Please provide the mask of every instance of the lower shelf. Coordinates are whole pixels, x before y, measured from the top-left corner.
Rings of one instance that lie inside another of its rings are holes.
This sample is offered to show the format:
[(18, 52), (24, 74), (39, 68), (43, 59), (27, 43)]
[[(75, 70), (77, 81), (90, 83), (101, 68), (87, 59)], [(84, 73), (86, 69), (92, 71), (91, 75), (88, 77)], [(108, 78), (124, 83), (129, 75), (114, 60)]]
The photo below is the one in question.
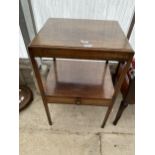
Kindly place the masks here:
[(111, 100), (114, 92), (114, 89), (110, 72), (109, 65), (102, 61), (90, 61), (84, 60), (86, 61), (74, 60), (56, 60), (56, 63), (52, 62), (51, 68), (48, 75), (45, 83), (44, 84), (45, 95), (46, 95), (49, 101), (54, 102), (61, 102), (61, 100), (65, 102), (69, 102), (69, 99), (83, 99), (83, 101), (87, 101), (86, 103), (92, 102), (93, 100), (97, 101), (107, 101)]

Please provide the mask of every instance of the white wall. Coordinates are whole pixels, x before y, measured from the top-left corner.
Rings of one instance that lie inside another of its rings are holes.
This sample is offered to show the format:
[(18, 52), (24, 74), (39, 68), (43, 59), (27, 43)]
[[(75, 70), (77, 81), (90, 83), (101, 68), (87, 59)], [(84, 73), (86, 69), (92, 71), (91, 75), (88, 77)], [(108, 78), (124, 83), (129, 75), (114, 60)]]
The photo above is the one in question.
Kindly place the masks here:
[(30, 39), (31, 40), (34, 38), (35, 34), (32, 21), (31, 16), (30, 10), (28, 2), (28, 0), (20, 0), (23, 11), (23, 12), (25, 19), (28, 32)]
[(130, 39), (131, 40), (129, 40), (131, 45), (134, 50), (135, 50), (135, 25), (131, 34)]
[(27, 52), (26, 49), (23, 38), (20, 28), (19, 26), (19, 58), (28, 58)]
[(31, 0), (37, 28), (37, 31), (41, 30), (40, 29), (49, 17), (72, 18), (97, 19), (105, 19), (118, 20), (125, 33), (127, 33), (128, 28), (134, 8), (134, 0)]

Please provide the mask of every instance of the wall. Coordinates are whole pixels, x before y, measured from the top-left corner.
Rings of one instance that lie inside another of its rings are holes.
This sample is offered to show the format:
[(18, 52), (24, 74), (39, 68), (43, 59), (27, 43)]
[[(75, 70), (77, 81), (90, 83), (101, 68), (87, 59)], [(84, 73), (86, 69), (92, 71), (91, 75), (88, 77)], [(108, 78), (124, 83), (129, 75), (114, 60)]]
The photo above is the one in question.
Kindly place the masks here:
[(125, 33), (127, 33), (128, 27), (133, 13), (134, 5), (134, 0), (43, 0), (31, 0), (37, 29), (38, 32), (40, 29), (49, 17), (68, 18), (73, 18), (92, 19), (105, 19), (118, 20)]
[(135, 50), (135, 25), (131, 34), (130, 39), (131, 40), (129, 40), (131, 45), (134, 50)]
[(19, 26), (19, 57), (22, 58), (28, 58), (27, 52), (26, 49), (23, 38), (20, 28)]

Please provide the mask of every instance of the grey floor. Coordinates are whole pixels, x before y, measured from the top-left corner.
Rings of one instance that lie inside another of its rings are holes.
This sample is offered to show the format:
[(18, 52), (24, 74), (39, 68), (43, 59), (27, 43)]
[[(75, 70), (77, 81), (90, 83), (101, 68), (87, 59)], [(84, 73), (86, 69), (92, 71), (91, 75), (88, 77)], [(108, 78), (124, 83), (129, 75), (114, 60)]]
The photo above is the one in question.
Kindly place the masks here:
[(28, 107), (20, 113), (20, 118), (19, 122), (20, 130), (20, 155), (134, 155), (134, 130), (135, 126), (134, 121), (135, 117), (134, 112), (134, 105), (129, 105), (124, 113), (117, 126), (113, 126), (112, 122), (113, 122), (121, 100), (121, 95), (119, 95), (116, 101), (115, 105), (111, 114), (104, 129), (100, 128), (102, 122), (106, 111), (106, 107), (86, 106), (71, 105), (57, 104), (53, 104), (49, 105), (51, 115), (54, 125), (49, 127), (46, 116), (42, 102), (41, 97), (34, 92), (34, 99), (30, 106)]

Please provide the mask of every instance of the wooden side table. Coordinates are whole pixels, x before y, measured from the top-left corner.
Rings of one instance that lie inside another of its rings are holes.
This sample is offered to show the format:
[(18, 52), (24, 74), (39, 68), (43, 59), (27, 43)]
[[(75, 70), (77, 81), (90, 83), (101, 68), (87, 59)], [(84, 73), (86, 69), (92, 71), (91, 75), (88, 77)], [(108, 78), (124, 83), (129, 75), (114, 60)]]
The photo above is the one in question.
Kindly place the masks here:
[[(134, 52), (129, 44), (128, 40), (121, 29), (117, 21), (86, 20), (82, 19), (58, 19), (54, 18), (48, 20), (33, 40), (29, 46), (29, 54), (35, 74), (43, 101), (49, 124), (52, 125), (52, 123), (48, 106), (48, 103), (64, 103), (69, 104), (106, 106), (108, 107), (102, 126), (103, 128), (105, 125), (119, 91), (125, 75), (128, 69), (133, 56)], [(127, 63), (119, 78), (115, 86), (113, 85), (108, 63), (108, 60), (123, 61)], [(50, 57), (54, 58), (51, 65), (51, 68), (47, 77), (47, 79), (43, 79), (40, 75), (35, 57)], [(79, 61), (80, 58), (83, 61)]]

